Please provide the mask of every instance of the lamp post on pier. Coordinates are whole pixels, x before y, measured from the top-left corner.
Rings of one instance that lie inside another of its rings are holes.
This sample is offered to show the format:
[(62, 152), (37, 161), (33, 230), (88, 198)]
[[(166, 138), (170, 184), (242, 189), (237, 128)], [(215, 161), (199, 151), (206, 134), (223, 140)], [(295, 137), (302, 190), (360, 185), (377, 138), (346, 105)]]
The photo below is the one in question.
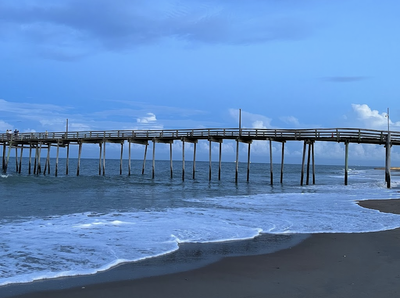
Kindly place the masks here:
[(387, 108), (387, 115), (386, 113), (387, 120), (388, 132), (388, 134), (390, 130), (390, 126), (389, 113), (389, 108)]

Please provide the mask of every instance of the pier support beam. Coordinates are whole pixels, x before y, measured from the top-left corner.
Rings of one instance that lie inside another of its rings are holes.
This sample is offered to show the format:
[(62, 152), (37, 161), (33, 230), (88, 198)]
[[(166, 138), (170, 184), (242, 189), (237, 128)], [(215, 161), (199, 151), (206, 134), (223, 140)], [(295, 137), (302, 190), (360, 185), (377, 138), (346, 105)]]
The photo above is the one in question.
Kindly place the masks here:
[(285, 142), (282, 142), (282, 146), (281, 161), (281, 169), (280, 182), (282, 185), (283, 181), (284, 165), (284, 152)]
[(306, 181), (306, 185), (309, 185), (310, 168), (311, 151), (311, 146), (312, 142), (309, 142), (308, 145), (308, 149), (307, 166), (307, 172)]
[(5, 169), (6, 157), (6, 144), (4, 141), (3, 145), (3, 149), (2, 160), (2, 169), (3, 173), (5, 173)]
[(12, 144), (10, 141), (7, 154), (7, 156), (5, 169), (5, 173), (7, 172), (9, 161), (11, 150)]
[(128, 155), (128, 176), (132, 175), (131, 174), (131, 142), (132, 141), (128, 140), (128, 152), (129, 150)]
[(152, 179), (154, 179), (155, 175), (155, 146), (156, 142), (157, 141), (153, 140), (153, 149), (152, 156), (153, 154), (152, 163)]
[(349, 142), (346, 141), (345, 144), (345, 175), (344, 184), (347, 185), (348, 185), (348, 152)]
[(303, 185), (304, 175), (304, 167), (305, 161), (306, 149), (307, 141), (304, 141), (303, 150), (302, 162), (301, 173), (301, 180), (300, 184), (301, 186)]
[(45, 161), (43, 174), (45, 177), (47, 170), (47, 156)]
[(15, 150), (15, 155), (16, 169), (16, 173), (17, 173), (19, 172), (18, 167), (18, 145), (16, 145)]
[(22, 163), (23, 152), (23, 148), (24, 148), (22, 144), (20, 152), (19, 167), (18, 166), (19, 170), (19, 174), (21, 173)]
[(38, 149), (38, 144), (36, 144), (35, 149), (35, 156), (34, 161), (33, 174), (36, 175), (37, 173), (37, 165)]
[(247, 182), (249, 182), (250, 172), (250, 158), (251, 146), (251, 142), (249, 142), (248, 145), (248, 154), (247, 169)]
[(194, 142), (193, 147), (194, 145), (193, 161), (193, 180), (195, 179), (196, 165), (196, 152), (197, 142)]
[(145, 146), (144, 157), (142, 169), (142, 175), (144, 175), (145, 170), (145, 166), (147, 155), (148, 143), (146, 143)]
[(70, 146), (69, 142), (66, 146), (67, 146), (66, 151), (67, 151), (66, 154), (67, 155), (66, 158), (66, 175), (70, 174), (69, 173), (69, 144)]
[(80, 166), (81, 156), (82, 146), (82, 142), (79, 142), (78, 160), (77, 167), (77, 174), (75, 175), (79, 176), (80, 172)]
[(101, 160), (102, 162), (102, 142), (99, 142), (99, 165), (98, 170), (100, 176), (101, 174), (102, 164)]
[(182, 181), (184, 181), (185, 177), (185, 142), (186, 141), (182, 140)]
[(212, 157), (211, 159), (212, 153), (212, 142), (216, 142), (219, 143), (219, 157), (218, 176), (218, 180), (222, 179), (221, 178), (221, 167), (222, 149), (222, 145), (223, 139), (212, 137), (210, 137), (209, 140), (209, 180), (211, 180), (212, 174)]
[(222, 154), (222, 140), (220, 140), (219, 145), (219, 167), (218, 176), (218, 180), (221, 180), (221, 166), (222, 160), (221, 162)]
[(385, 180), (387, 184), (387, 188), (391, 188), (391, 136), (390, 132), (388, 132), (386, 140), (386, 153), (385, 172)]
[(120, 175), (122, 175), (123, 159), (123, 150), (124, 142), (121, 142), (121, 146), (120, 161)]
[(57, 149), (56, 158), (55, 173), (55, 177), (59, 176), (58, 175), (58, 170), (59, 154), (59, 142), (57, 142)]
[(105, 176), (106, 162), (106, 142), (104, 139), (103, 146), (103, 160), (102, 175)]
[(270, 184), (273, 185), (273, 165), (272, 150), (273, 150), (272, 145), (272, 141), (270, 138), (269, 142), (270, 154)]
[(50, 174), (50, 153), (51, 145), (52, 144), (48, 143), (46, 163), (47, 165), (47, 173)]
[(239, 139), (237, 139), (236, 142), (236, 159), (235, 176), (235, 183), (238, 183), (238, 173), (239, 157)]
[(31, 172), (31, 166), (32, 150), (32, 145), (30, 142), (29, 147), (29, 154), (28, 169), (28, 173), (30, 176)]
[(315, 142), (312, 142), (312, 165), (313, 181), (314, 186), (315, 184), (315, 162), (314, 147)]
[(41, 174), (41, 154), (42, 144), (41, 142), (39, 143), (38, 154), (37, 170), (37, 174)]
[(197, 139), (188, 137), (185, 137), (181, 139), (182, 141), (182, 179), (184, 182), (185, 170), (185, 149), (185, 142), (193, 143), (194, 144), (194, 148), (193, 167), (193, 179), (195, 179), (195, 162), (196, 148), (196, 144), (198, 141)]
[(170, 149), (170, 177), (172, 180), (173, 176), (173, 162), (172, 157), (173, 159), (172, 152), (172, 147), (173, 141), (171, 141), (169, 145)]
[(212, 173), (212, 158), (211, 160), (212, 152), (212, 142), (213, 141), (209, 140), (209, 181), (211, 181)]

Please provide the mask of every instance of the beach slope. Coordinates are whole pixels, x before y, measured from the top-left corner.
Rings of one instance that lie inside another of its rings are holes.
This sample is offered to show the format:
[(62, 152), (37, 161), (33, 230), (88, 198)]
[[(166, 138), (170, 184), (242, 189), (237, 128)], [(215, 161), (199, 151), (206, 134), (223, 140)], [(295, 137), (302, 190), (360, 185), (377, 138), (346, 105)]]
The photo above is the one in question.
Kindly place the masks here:
[[(353, 234), (319, 234), (313, 235), (295, 247), (269, 254), (255, 256), (229, 257), (201, 268), (189, 271), (128, 281), (114, 282), (86, 286), (66, 290), (26, 294), (16, 297), (50, 297), (54, 298), (79, 297), (91, 298), (160, 297), (166, 298), (181, 297), (281, 297), (396, 297), (400, 296), (400, 229), (387, 231)], [(396, 200), (360, 201), (361, 206), (377, 209), (386, 212), (400, 213), (400, 201)]]

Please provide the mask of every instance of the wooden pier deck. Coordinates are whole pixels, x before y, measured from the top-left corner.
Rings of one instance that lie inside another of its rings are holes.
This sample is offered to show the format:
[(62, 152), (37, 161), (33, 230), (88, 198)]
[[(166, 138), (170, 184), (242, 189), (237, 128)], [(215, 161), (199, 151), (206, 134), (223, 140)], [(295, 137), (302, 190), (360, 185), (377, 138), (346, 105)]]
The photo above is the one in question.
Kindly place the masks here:
[[(129, 174), (130, 176), (131, 143), (145, 145), (144, 163), (146, 159), (147, 148), (149, 142), (153, 142), (153, 170), (152, 175), (154, 179), (154, 155), (156, 143), (170, 143), (171, 173), (172, 178), (172, 144), (176, 141), (182, 142), (183, 150), (182, 154), (183, 168), (182, 180), (185, 176), (184, 170), (184, 145), (186, 141), (194, 144), (194, 160), (193, 179), (195, 175), (196, 144), (201, 140), (210, 141), (210, 180), (211, 178), (211, 142), (216, 142), (220, 144), (219, 160), (221, 165), (221, 145), (224, 140), (236, 140), (236, 171), (235, 180), (237, 182), (239, 142), (248, 144), (248, 168), (247, 179), (249, 179), (250, 153), (251, 143), (256, 140), (270, 141), (271, 184), (273, 184), (272, 157), (272, 142), (282, 142), (281, 183), (283, 176), (284, 144), (289, 141), (304, 141), (302, 165), (301, 182), (303, 185), (304, 167), (307, 163), (307, 180), (305, 184), (309, 184), (310, 159), (312, 159), (313, 173), (313, 183), (315, 183), (314, 164), (314, 142), (336, 142), (345, 144), (345, 184), (347, 184), (348, 160), (348, 147), (349, 143), (384, 145), (386, 149), (386, 165), (385, 177), (388, 187), (390, 187), (390, 146), (395, 145), (400, 145), (400, 132), (353, 128), (326, 128), (304, 129), (261, 129), (239, 128), (203, 128), (201, 129), (177, 129), (155, 130), (126, 130), (92, 131), (50, 132), (18, 133), (0, 133), (0, 143), (3, 147), (3, 161), (2, 166), (3, 172), (7, 171), (11, 148), (15, 148), (15, 155), (17, 172), (21, 172), (21, 161), (24, 147), (29, 149), (29, 175), (31, 171), (32, 150), (35, 150), (34, 164), (34, 174), (41, 174), (40, 158), (42, 149), (47, 149), (47, 156), (45, 166), (45, 171), (50, 169), (49, 155), (51, 146), (57, 147), (57, 155), (55, 172), (57, 176), (57, 167), (60, 147), (67, 147), (67, 163), (69, 158), (69, 145), (79, 145), (77, 175), (79, 175), (79, 168), (82, 144), (86, 143), (99, 144), (100, 149), (99, 156), (99, 174), (105, 174), (105, 153), (106, 143), (116, 143), (121, 144), (121, 166), (120, 173), (122, 173), (122, 154), (125, 142), (129, 144)], [(20, 157), (18, 165), (18, 149), (20, 149)], [(306, 154), (308, 150), (307, 161), (306, 163)], [(65, 172), (68, 174), (68, 165)]]

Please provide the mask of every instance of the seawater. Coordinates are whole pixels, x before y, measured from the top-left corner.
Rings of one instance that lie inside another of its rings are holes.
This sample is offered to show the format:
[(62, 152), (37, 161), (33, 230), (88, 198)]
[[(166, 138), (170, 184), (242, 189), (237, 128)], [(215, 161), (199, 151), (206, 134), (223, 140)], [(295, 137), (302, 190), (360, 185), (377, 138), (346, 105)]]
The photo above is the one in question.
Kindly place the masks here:
[(107, 160), (105, 176), (98, 176), (98, 160), (85, 159), (81, 161), (80, 177), (76, 177), (76, 160), (70, 159), (69, 175), (65, 176), (65, 160), (60, 160), (58, 177), (54, 177), (54, 159), (52, 163), (51, 173), (46, 175), (28, 175), (27, 160), (23, 159), (22, 174), (15, 173), (15, 161), (10, 160), (8, 173), (0, 176), (0, 286), (18, 283), (27, 283), (37, 280), (67, 276), (88, 275), (103, 271), (121, 263), (153, 258), (176, 251), (181, 243), (213, 243), (253, 238), (263, 234), (349, 233), (379, 231), (400, 227), (400, 216), (362, 208), (355, 201), (369, 199), (398, 198), (397, 177), (393, 176), (392, 189), (386, 189), (384, 181), (384, 173), (371, 167), (352, 166), (349, 173), (349, 186), (344, 185), (344, 169), (340, 166), (316, 166), (316, 185), (300, 186), (300, 165), (285, 165), (284, 184), (279, 183), (280, 165), (274, 165), (275, 179), (274, 186), (270, 185), (270, 164), (251, 163), (250, 182), (246, 181), (247, 163), (240, 163), (238, 184), (235, 183), (235, 162), (223, 163), (220, 182), (218, 178), (218, 163), (212, 163), (212, 180), (208, 179), (208, 162), (196, 162), (196, 178), (192, 180), (192, 162), (186, 162), (185, 180), (182, 182), (182, 162), (174, 162), (174, 178), (170, 178), (169, 161), (156, 161), (155, 179), (151, 179), (151, 163), (147, 163), (145, 174), (141, 174), (142, 161), (132, 161), (132, 174), (127, 176), (127, 164), (125, 160), (123, 174), (119, 176), (119, 160)]

